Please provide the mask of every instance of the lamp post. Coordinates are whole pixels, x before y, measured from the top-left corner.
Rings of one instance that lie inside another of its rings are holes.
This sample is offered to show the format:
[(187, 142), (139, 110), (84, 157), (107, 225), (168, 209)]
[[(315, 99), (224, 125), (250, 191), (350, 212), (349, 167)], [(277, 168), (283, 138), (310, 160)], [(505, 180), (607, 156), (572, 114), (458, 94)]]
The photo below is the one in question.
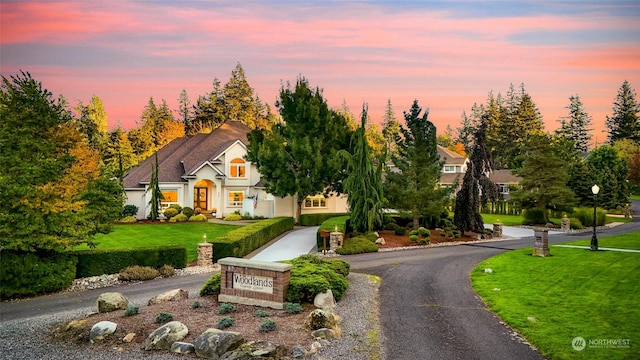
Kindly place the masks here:
[(594, 202), (593, 223), (593, 233), (591, 241), (591, 246), (590, 250), (593, 251), (597, 251), (598, 249), (598, 241), (596, 231), (596, 205), (597, 193), (598, 195), (600, 189), (597, 185), (593, 185), (591, 189), (592, 192), (594, 196)]

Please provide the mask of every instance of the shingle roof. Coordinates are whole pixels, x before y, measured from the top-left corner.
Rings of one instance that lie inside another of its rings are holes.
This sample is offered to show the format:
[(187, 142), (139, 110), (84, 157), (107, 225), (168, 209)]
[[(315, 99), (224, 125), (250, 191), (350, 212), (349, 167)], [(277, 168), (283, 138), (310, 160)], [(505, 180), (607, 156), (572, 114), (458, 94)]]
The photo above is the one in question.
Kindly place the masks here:
[[(238, 121), (228, 121), (209, 134), (198, 134), (188, 137), (178, 138), (172, 141), (157, 152), (159, 169), (158, 178), (159, 182), (182, 182), (187, 181), (182, 177), (190, 174), (207, 162), (214, 163), (219, 156), (230, 146), (237, 141), (241, 141), (246, 147), (248, 143), (247, 134), (252, 130)], [(130, 170), (124, 177), (124, 188), (142, 188), (150, 182), (152, 169), (156, 158), (152, 155)]]
[(513, 174), (509, 169), (502, 169), (500, 170), (496, 170), (492, 171), (489, 175), (489, 179), (493, 182), (497, 184), (514, 184), (522, 182), (522, 178), (518, 176)]
[(460, 164), (464, 164), (467, 158), (463, 156), (446, 148), (439, 145), (437, 147), (437, 151), (439, 155), (445, 162), (445, 164), (454, 164), (452, 165)]

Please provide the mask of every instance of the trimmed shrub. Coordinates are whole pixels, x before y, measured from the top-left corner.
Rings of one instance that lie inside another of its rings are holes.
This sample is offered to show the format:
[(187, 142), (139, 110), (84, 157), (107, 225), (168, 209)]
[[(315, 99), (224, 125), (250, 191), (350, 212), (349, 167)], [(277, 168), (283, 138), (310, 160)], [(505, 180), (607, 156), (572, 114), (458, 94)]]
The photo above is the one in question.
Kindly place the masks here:
[(194, 215), (190, 217), (189, 217), (188, 221), (191, 222), (206, 222), (208, 221), (207, 217), (203, 214), (197, 214), (199, 215)]
[(191, 304), (191, 308), (193, 309), (197, 309), (202, 307), (201, 303), (199, 301), (195, 301)]
[(170, 209), (174, 209), (177, 210), (178, 213), (182, 212), (182, 208), (183, 209), (181, 205), (177, 204), (173, 203), (175, 204), (170, 204), (168, 208)]
[(313, 302), (314, 297), (319, 293), (322, 293), (331, 288), (336, 301), (339, 301), (348, 287), (348, 283), (346, 277), (336, 272), (331, 264), (316, 256), (310, 255), (306, 255), (292, 260), (285, 261), (283, 262), (292, 264), (290, 283), (285, 299), (288, 302)]
[(226, 234), (216, 238), (212, 241), (214, 248), (214, 262), (225, 257), (243, 257), (258, 248), (262, 246), (279, 235), (289, 230), (293, 229), (294, 221), (292, 217), (279, 217), (263, 220), (244, 226), (238, 227), (238, 229), (231, 231)]
[(0, 253), (0, 298), (5, 299), (35, 295), (62, 290), (70, 286), (75, 278), (77, 259), (73, 254), (50, 252), (22, 252), (4, 249)]
[(284, 309), (286, 313), (291, 314), (298, 314), (302, 312), (302, 306), (298, 303), (294, 303), (286, 302), (284, 305)]
[(418, 240), (418, 235), (409, 235), (409, 240), (413, 242), (417, 242)]
[[(350, 216), (340, 216), (338, 217), (331, 217), (326, 220), (320, 225), (318, 230), (316, 234), (317, 245), (318, 249), (323, 249), (324, 245), (324, 241), (321, 236), (321, 231), (323, 230), (331, 232), (336, 231), (343, 232), (341, 233), (346, 234), (349, 226)], [(330, 240), (327, 237), (327, 247)]]
[(350, 270), (350, 263), (347, 262), (341, 259), (335, 258), (332, 258), (328, 259), (322, 259), (323, 263), (330, 267), (337, 273), (345, 277), (349, 276)]
[(430, 241), (430, 237), (426, 236), (428, 237), (424, 237), (420, 239), (420, 242), (423, 244), (428, 244)]
[(159, 323), (160, 324), (168, 322), (173, 320), (173, 316), (171, 313), (161, 312), (159, 312), (155, 319), (155, 323)]
[(212, 295), (216, 295), (220, 293), (221, 281), (221, 275), (220, 273), (216, 273), (208, 280), (207, 281), (200, 290), (199, 295), (202, 296)]
[(418, 234), (422, 237), (426, 237), (430, 236), (430, 230), (424, 227), (420, 227), (417, 231), (418, 231)]
[(133, 216), (127, 216), (119, 220), (120, 223), (136, 223), (137, 221), (137, 219)]
[(242, 220), (242, 215), (233, 213), (228, 215), (224, 218), (224, 221), (235, 221)]
[(144, 266), (134, 265), (126, 268), (121, 271), (118, 276), (118, 279), (122, 281), (141, 281), (154, 279), (160, 276), (160, 272), (152, 267)]
[(233, 318), (227, 317), (223, 317), (219, 319), (216, 326), (219, 329), (224, 329), (230, 327), (234, 324), (235, 320)]
[(406, 233), (406, 228), (401, 226), (396, 226), (394, 230), (396, 236), (397, 235), (405, 235)]
[(125, 310), (124, 312), (124, 316), (127, 317), (137, 315), (139, 312), (139, 308), (136, 306), (132, 305), (128, 305)]
[(260, 330), (263, 332), (268, 332), (276, 330), (277, 325), (276, 322), (270, 319), (266, 319), (262, 321), (260, 325)]
[(136, 205), (132, 205), (130, 204), (124, 206), (121, 214), (122, 214), (123, 217), (134, 216), (138, 213), (139, 209)]
[(536, 225), (545, 224), (544, 216), (544, 212), (545, 210), (537, 208), (531, 208), (523, 211), (523, 225)]
[(170, 219), (179, 214), (179, 211), (175, 208), (170, 207), (166, 209), (165, 209), (163, 213), (165, 217)]
[(363, 235), (352, 237), (345, 240), (342, 247), (335, 250), (337, 254), (344, 255), (348, 255), (364, 253), (377, 252), (379, 249), (377, 244), (375, 244), (375, 240), (371, 241), (367, 236)]
[(385, 230), (395, 230), (395, 229), (397, 225), (395, 222), (389, 222), (385, 224), (384, 227)]
[(413, 229), (415, 230), (411, 230), (409, 233), (409, 236), (415, 235), (416, 237), (419, 233), (417, 229)]
[(585, 228), (585, 227), (578, 218), (570, 218), (570, 229), (579, 230), (581, 230)]
[(179, 214), (174, 216), (169, 219), (169, 222), (185, 222), (189, 219), (188, 218), (185, 214)]
[(166, 278), (171, 277), (175, 275), (175, 269), (170, 265), (166, 265), (166, 264), (158, 268), (158, 271), (163, 278)]
[(269, 315), (270, 314), (266, 311), (261, 309), (259, 309), (255, 311), (255, 315), (258, 317), (268, 317)]
[(304, 214), (300, 216), (300, 226), (317, 226), (332, 218), (339, 217), (348, 216), (348, 213), (318, 213), (314, 214)]
[(99, 249), (74, 251), (70, 253), (77, 257), (78, 260), (75, 277), (79, 278), (117, 273), (121, 270), (131, 265), (150, 266), (154, 268), (167, 264), (177, 268), (182, 268), (186, 267), (186, 249), (181, 246), (164, 246), (160, 247), (121, 249)]
[[(593, 208), (582, 207), (574, 209), (572, 216), (580, 221), (583, 226), (588, 227), (593, 227)], [(606, 222), (606, 211), (600, 208), (597, 208), (596, 215), (596, 226), (603, 226)]]
[(182, 210), (182, 214), (183, 214), (188, 217), (190, 217), (194, 215), (195, 213), (194, 209), (193, 209), (190, 207), (183, 207)]
[(227, 314), (233, 311), (234, 310), (234, 306), (233, 305), (228, 303), (224, 303), (219, 306), (218, 313), (221, 314)]

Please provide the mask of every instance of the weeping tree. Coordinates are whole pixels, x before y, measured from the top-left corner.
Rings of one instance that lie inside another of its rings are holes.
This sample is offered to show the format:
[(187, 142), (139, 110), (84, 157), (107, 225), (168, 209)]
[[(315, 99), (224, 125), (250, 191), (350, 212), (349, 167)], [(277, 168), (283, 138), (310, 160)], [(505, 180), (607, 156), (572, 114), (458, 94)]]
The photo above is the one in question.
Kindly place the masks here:
[(163, 200), (163, 195), (159, 187), (158, 174), (158, 162), (157, 151), (155, 154), (155, 163), (152, 167), (152, 171), (150, 183), (148, 189), (147, 187), (147, 192), (151, 191), (151, 199), (149, 203), (151, 208), (150, 220), (158, 220), (159, 216), (161, 200)]
[(480, 214), (480, 208), (490, 201), (496, 200), (498, 196), (498, 192), (496, 184), (489, 179), (487, 175), (492, 169), (491, 153), (486, 144), (486, 131), (488, 120), (488, 115), (486, 114), (481, 117), (480, 124), (474, 135), (474, 145), (464, 178), (462, 186), (456, 197), (454, 217), (454, 225), (464, 234), (465, 230), (480, 233), (484, 232), (484, 225), (482, 216)]
[(367, 105), (365, 104), (362, 111), (361, 124), (352, 136), (351, 142), (352, 154), (344, 150), (338, 152), (347, 162), (348, 175), (343, 184), (344, 189), (348, 196), (348, 203), (350, 211), (350, 223), (355, 231), (365, 233), (381, 227), (382, 223), (382, 208), (384, 202), (382, 184), (382, 167), (385, 154), (379, 159), (377, 169), (374, 165), (369, 144), (366, 137)]

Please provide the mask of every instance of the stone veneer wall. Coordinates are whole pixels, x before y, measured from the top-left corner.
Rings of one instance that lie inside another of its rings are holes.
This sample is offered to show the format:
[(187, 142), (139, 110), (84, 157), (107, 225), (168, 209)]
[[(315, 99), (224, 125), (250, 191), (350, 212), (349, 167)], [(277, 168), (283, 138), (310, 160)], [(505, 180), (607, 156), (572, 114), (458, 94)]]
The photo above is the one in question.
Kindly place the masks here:
[[(287, 264), (227, 257), (218, 260), (218, 263), (221, 267), (221, 286), (220, 293), (218, 297), (218, 302), (228, 302), (267, 307), (278, 309), (284, 309), (284, 298), (288, 289), (290, 277), (291, 264)], [(273, 279), (273, 292), (269, 293), (233, 288), (233, 278), (234, 274), (242, 274), (248, 276), (264, 277)]]

